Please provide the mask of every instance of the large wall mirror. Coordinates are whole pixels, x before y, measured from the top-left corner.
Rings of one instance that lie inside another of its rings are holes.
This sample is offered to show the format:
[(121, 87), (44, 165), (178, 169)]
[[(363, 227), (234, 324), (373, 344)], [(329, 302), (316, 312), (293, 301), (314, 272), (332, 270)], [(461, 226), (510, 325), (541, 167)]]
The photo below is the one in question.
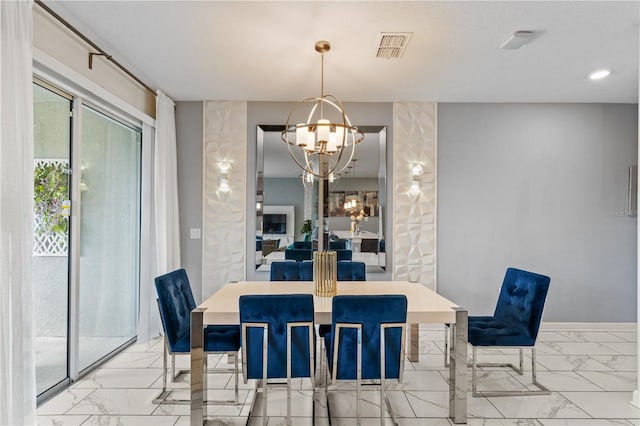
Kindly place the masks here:
[[(268, 272), (272, 261), (308, 261), (312, 259), (312, 251), (317, 245), (319, 232), (316, 225), (318, 217), (318, 180), (306, 181), (302, 178), (302, 171), (295, 163), (280, 137), (284, 125), (257, 125), (256, 147), (256, 270)], [(386, 174), (386, 126), (359, 126), (366, 137), (356, 148), (353, 160), (334, 182), (325, 181), (324, 226), (325, 249), (328, 242), (332, 249), (338, 250), (338, 257), (366, 263), (368, 272), (384, 272), (387, 266), (385, 217), (387, 213)], [(308, 226), (302, 226), (308, 221)]]

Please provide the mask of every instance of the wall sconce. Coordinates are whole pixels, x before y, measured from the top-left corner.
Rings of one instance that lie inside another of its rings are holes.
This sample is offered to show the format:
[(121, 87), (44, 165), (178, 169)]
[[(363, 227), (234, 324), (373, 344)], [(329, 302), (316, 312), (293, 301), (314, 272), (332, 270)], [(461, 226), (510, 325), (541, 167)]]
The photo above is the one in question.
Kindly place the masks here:
[(411, 181), (409, 187), (408, 193), (409, 197), (413, 200), (417, 200), (421, 193), (421, 181), (423, 173), (422, 165), (418, 164), (413, 164), (411, 171)]
[(229, 174), (231, 167), (230, 163), (226, 160), (219, 163), (220, 173), (220, 181), (218, 189), (216, 192), (217, 195), (220, 200), (224, 200), (232, 190), (229, 183)]

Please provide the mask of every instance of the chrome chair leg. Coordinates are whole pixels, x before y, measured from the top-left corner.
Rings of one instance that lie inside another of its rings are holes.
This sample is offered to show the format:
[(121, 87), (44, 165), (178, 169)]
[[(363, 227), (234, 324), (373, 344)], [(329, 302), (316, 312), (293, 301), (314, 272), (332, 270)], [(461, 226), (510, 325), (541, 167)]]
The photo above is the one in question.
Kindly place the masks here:
[[(190, 405), (190, 399), (175, 399), (169, 398), (174, 389), (167, 389), (167, 385), (169, 377), (168, 358), (168, 348), (165, 347), (163, 354), (163, 363), (162, 388), (159, 394), (151, 401), (155, 404)], [(209, 370), (207, 366), (207, 361), (209, 353), (204, 353), (203, 381), (205, 394), (203, 399), (204, 407), (208, 404), (211, 405), (239, 405), (239, 400), (238, 377), (239, 369), (238, 371), (237, 354), (236, 357), (235, 367), (232, 371), (235, 376), (234, 396), (234, 400), (207, 400), (206, 396), (207, 382), (207, 373), (226, 373), (226, 370)]]
[(236, 353), (234, 357), (234, 400), (236, 405), (240, 404), (239, 403), (239, 381), (238, 372), (239, 374), (238, 365), (238, 354)]
[(449, 367), (449, 342), (450, 328), (449, 324), (445, 324), (444, 327), (444, 365), (445, 367)]
[(208, 392), (208, 357), (206, 353), (204, 353), (203, 362), (203, 403), (202, 407), (203, 415), (203, 419), (207, 418), (207, 405), (208, 400), (207, 396)]
[(175, 369), (175, 355), (171, 355), (171, 378), (173, 382), (175, 382), (177, 377)]
[(477, 361), (477, 349), (474, 345), (474, 347), (472, 347), (472, 395), (474, 396), (478, 395), (476, 388), (477, 378), (476, 379)]
[(551, 395), (551, 391), (537, 381), (537, 374), (535, 348), (531, 346), (532, 354), (532, 384), (538, 388), (538, 390), (528, 391), (510, 391), (506, 390), (502, 391), (477, 391), (477, 376), (476, 372), (477, 366), (502, 367), (508, 367), (522, 375), (524, 374), (524, 361), (523, 348), (519, 346), (519, 368), (510, 363), (487, 363), (477, 364), (477, 348), (474, 346), (472, 350), (472, 396), (477, 397), (513, 396), (549, 395)]
[(401, 354), (399, 370), (398, 382), (402, 384), (404, 367), (404, 355), (406, 331), (406, 324), (392, 323), (380, 324), (380, 366), (381, 370), (380, 379), (380, 420), (381, 426), (385, 426), (384, 406), (386, 405), (388, 411), (395, 426), (398, 426), (398, 422), (395, 415), (393, 408), (386, 394), (386, 386), (385, 382), (386, 376), (386, 361), (385, 357), (386, 339), (386, 329), (395, 328), (400, 328), (402, 338), (401, 341), (400, 354)]
[(262, 378), (263, 384), (263, 426), (267, 426), (268, 417), (267, 416), (267, 405), (268, 401), (267, 396), (268, 362), (268, 325), (264, 327), (263, 338), (263, 380)]
[[(262, 379), (256, 381), (256, 387), (253, 399), (252, 400), (246, 425), (251, 424), (258, 393), (260, 392), (260, 386), (263, 399), (262, 415), (263, 419), (263, 426), (267, 426), (267, 383), (268, 373), (267, 369), (268, 363), (268, 323), (247, 323), (242, 323), (241, 334), (241, 342), (247, 342), (247, 329), (249, 328), (258, 327), (263, 329), (262, 347), (263, 351)], [(242, 362), (243, 380), (245, 384), (248, 382), (248, 374), (247, 363), (248, 357), (246, 345), (243, 344), (241, 348), (242, 354)]]
[[(385, 420), (384, 403), (386, 403), (385, 386), (386, 370), (385, 347), (386, 349), (385, 330), (381, 324), (380, 331), (380, 367), (381, 371), (380, 378), (380, 421), (381, 426), (384, 426)], [(404, 358), (404, 354), (401, 350), (402, 357)]]
[(290, 324), (287, 324), (287, 332), (286, 339), (287, 337), (286, 346), (286, 350), (287, 358), (286, 356), (287, 386), (287, 408), (286, 425), (291, 426), (291, 328)]
[(329, 380), (330, 380), (329, 373), (329, 364), (328, 354), (327, 356), (325, 352), (324, 361), (326, 362), (326, 366), (324, 366), (324, 390), (327, 409), (327, 413), (328, 421), (329, 425), (331, 425), (331, 416), (329, 400), (328, 388)]
[(361, 326), (357, 328), (357, 355), (356, 386), (356, 405), (357, 425), (360, 426), (361, 424), (360, 399), (360, 394), (362, 371), (362, 328)]
[(166, 338), (163, 344), (163, 357), (162, 380), (162, 388), (159, 394), (153, 399), (153, 403), (158, 404), (162, 404), (168, 397), (172, 390), (167, 390), (167, 355), (168, 349), (166, 343)]
[[(171, 354), (171, 374), (170, 376), (173, 383), (177, 382), (180, 377), (186, 374), (190, 374), (190, 370), (180, 369), (176, 370), (176, 356), (175, 354)], [(168, 350), (168, 343), (166, 337), (166, 333), (163, 337), (163, 339), (167, 352)]]

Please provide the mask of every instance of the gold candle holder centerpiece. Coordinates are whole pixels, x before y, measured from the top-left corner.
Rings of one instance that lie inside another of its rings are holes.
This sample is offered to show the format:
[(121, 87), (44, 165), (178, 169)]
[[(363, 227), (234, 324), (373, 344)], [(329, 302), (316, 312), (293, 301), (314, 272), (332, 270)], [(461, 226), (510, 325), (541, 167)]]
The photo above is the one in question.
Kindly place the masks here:
[(314, 288), (314, 295), (322, 297), (328, 297), (335, 296), (337, 292), (337, 255), (335, 251), (315, 251), (314, 254), (313, 266)]

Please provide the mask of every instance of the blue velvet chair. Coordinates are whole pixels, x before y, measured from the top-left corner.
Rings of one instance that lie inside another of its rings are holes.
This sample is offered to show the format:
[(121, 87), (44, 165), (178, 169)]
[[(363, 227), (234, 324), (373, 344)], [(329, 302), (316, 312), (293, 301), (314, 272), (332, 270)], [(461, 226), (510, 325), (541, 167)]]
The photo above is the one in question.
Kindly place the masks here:
[(313, 245), (312, 241), (294, 241), (294, 242), (287, 246), (287, 248), (292, 249), (302, 249), (311, 250), (313, 249)]
[[(360, 389), (362, 380), (380, 380), (380, 416), (381, 426), (385, 423), (384, 408), (386, 403), (393, 420), (397, 424), (391, 405), (385, 394), (385, 380), (396, 379), (401, 383), (404, 369), (407, 304), (405, 295), (370, 295), (346, 296), (334, 296), (332, 303), (332, 322), (331, 331), (324, 336), (328, 368), (333, 384), (337, 380), (356, 380), (357, 416), (360, 425)], [(330, 423), (329, 397), (327, 393), (327, 404)]]
[[(535, 344), (542, 316), (550, 281), (550, 277), (514, 268), (507, 268), (493, 316), (468, 316), (468, 340), (472, 347), (472, 390), (473, 396), (498, 396), (547, 395), (551, 392), (538, 382), (536, 376), (536, 369)], [(509, 367), (522, 375), (524, 371), (523, 364), (523, 348), (530, 348), (532, 352), (532, 383), (539, 389), (532, 391), (489, 391), (477, 392), (476, 366)], [(519, 369), (512, 364), (477, 363), (477, 347), (506, 347), (519, 349)]]
[(292, 260), (298, 262), (309, 261), (313, 260), (313, 250), (304, 248), (285, 248), (285, 260)]
[[(172, 390), (167, 390), (167, 354), (174, 356), (178, 354), (186, 355), (190, 354), (190, 318), (191, 312), (196, 306), (188, 278), (185, 269), (180, 269), (154, 278), (158, 298), (157, 300), (165, 336), (165, 347), (163, 351), (163, 385), (161, 393), (152, 401), (157, 404), (189, 404), (190, 400), (169, 399)], [(240, 346), (240, 326), (210, 325), (203, 330), (204, 336), (205, 367), (204, 381), (206, 390), (206, 363), (208, 354), (225, 354), (232, 355), (235, 360), (234, 373), (235, 384), (233, 401), (215, 401), (215, 403), (229, 403), (238, 404), (238, 366), (237, 357)], [(227, 372), (230, 370), (212, 370), (208, 372)], [(172, 357), (172, 365), (175, 370), (174, 360)]]
[[(313, 281), (313, 262), (272, 262), (270, 272), (270, 281)], [(366, 266), (364, 262), (337, 262), (337, 277), (338, 281), (366, 281)]]
[(329, 244), (329, 248), (332, 250), (342, 250), (347, 249), (347, 240), (342, 239), (338, 239), (336, 240), (330, 240)]
[(337, 261), (340, 262), (348, 261), (352, 261), (353, 252), (349, 249), (333, 249), (336, 253)]
[[(286, 248), (285, 251), (285, 260), (292, 260), (298, 262), (309, 261), (313, 260), (313, 254), (314, 250), (305, 248)], [(337, 260), (338, 262), (345, 261), (352, 261), (352, 250), (346, 249), (331, 249), (336, 252)]]
[[(295, 241), (286, 248), (295, 249), (304, 249), (311, 250), (315, 249), (316, 242), (308, 241)], [(337, 239), (335, 240), (329, 240), (329, 247), (331, 250), (342, 249), (347, 249), (347, 240)]]
[[(267, 425), (267, 379), (287, 379), (287, 424), (291, 423), (291, 378), (308, 377), (313, 385), (315, 376), (314, 313), (313, 296), (309, 294), (279, 294), (277, 295), (242, 295), (239, 300), (239, 309), (242, 332), (242, 353), (244, 380), (246, 385), (248, 379), (257, 379), (262, 381), (263, 405), (263, 425)], [(247, 424), (251, 423), (251, 412)]]

